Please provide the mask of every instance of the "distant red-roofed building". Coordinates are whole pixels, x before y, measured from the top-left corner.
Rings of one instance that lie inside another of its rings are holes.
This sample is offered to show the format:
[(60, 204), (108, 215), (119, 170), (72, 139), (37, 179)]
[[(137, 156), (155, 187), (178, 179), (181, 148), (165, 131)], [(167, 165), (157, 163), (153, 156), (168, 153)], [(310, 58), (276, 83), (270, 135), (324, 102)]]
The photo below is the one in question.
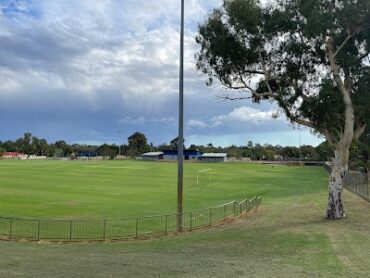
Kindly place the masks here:
[(3, 157), (5, 159), (27, 159), (27, 157), (28, 155), (23, 153), (15, 152), (4, 152)]

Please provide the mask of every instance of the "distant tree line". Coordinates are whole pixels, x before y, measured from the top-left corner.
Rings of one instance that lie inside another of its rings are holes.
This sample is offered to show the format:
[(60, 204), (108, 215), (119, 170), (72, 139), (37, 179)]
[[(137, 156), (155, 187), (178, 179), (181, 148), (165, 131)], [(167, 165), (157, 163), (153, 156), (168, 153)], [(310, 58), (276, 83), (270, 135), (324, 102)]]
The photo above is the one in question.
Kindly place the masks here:
[[(65, 157), (82, 152), (94, 153), (99, 156), (114, 158), (119, 155), (134, 158), (146, 152), (152, 151), (171, 150), (176, 150), (178, 140), (175, 138), (169, 142), (155, 146), (147, 141), (146, 135), (140, 132), (135, 132), (127, 138), (127, 144), (118, 145), (114, 144), (91, 145), (79, 144), (69, 144), (63, 140), (59, 140), (53, 143), (49, 143), (46, 139), (40, 138), (31, 134), (30, 132), (26, 132), (23, 136), (15, 140), (0, 141), (0, 156), (5, 152), (19, 152), (31, 155), (53, 157)], [(238, 146), (234, 145), (227, 147), (214, 146), (210, 143), (206, 145), (191, 145), (186, 149), (197, 150), (203, 152), (227, 153), (229, 157), (233, 157), (237, 159), (249, 158), (252, 160), (300, 160), (329, 161), (334, 155), (333, 150), (327, 142), (322, 143), (316, 147), (309, 145), (302, 145), (301, 147), (264, 144), (263, 145), (250, 141), (244, 146)], [(369, 159), (370, 131), (363, 135), (358, 142), (353, 144), (351, 148), (351, 162), (352, 168), (362, 168), (366, 169), (366, 164)]]

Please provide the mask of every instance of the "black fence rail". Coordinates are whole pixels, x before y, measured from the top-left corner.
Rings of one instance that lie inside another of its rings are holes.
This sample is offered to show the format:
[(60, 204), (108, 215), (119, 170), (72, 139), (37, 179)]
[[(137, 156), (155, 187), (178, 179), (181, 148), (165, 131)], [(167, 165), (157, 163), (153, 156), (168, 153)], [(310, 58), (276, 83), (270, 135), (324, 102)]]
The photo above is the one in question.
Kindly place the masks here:
[(347, 177), (344, 184), (344, 188), (350, 191), (366, 200), (370, 202), (369, 189), (369, 178), (368, 174), (361, 173), (355, 172), (350, 172)]
[[(366, 200), (370, 202), (370, 198), (369, 191), (370, 181), (369, 183), (370, 178), (369, 174), (362, 173), (358, 172), (350, 171), (344, 181), (344, 188), (353, 193)], [(325, 169), (330, 175), (331, 171), (331, 164), (329, 163), (325, 163), (324, 166)]]
[[(98, 241), (113, 240), (136, 239), (145, 238), (153, 236), (171, 234), (179, 232), (179, 228), (177, 226), (178, 214), (170, 214), (156, 216), (127, 218), (123, 219), (73, 220), (22, 219), (18, 218), (0, 217), (0, 239), (18, 240), (22, 239), (40, 241), (40, 240), (53, 241)], [(240, 202), (235, 201), (216, 207), (192, 211), (181, 214), (182, 220), (182, 226), (180, 231), (190, 231), (204, 227), (216, 225), (224, 222), (250, 213), (261, 204), (261, 197), (255, 197), (251, 199), (246, 199)]]

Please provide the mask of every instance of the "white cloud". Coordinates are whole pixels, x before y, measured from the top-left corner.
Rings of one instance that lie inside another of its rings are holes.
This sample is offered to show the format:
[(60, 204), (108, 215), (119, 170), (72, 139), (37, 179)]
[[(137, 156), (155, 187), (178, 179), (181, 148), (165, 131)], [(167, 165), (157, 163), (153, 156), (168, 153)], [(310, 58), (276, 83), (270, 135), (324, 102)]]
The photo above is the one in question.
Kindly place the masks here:
[[(16, 104), (22, 114), (6, 117), (12, 112), (3, 108), (0, 113), (7, 129), (21, 134), (30, 128), (41, 130), (46, 136), (57, 137), (91, 140), (113, 140), (118, 135), (113, 133), (120, 128), (129, 134), (137, 126), (145, 132), (152, 132), (152, 139), (161, 142), (174, 137), (177, 131), (179, 56), (179, 37), (180, 1), (166, 0), (79, 0), (40, 0), (36, 1), (16, 0), (17, 8), (12, 12), (2, 10), (4, 1), (0, 3), (0, 102)], [(272, 111), (262, 111), (244, 106), (237, 107), (238, 103), (220, 105), (213, 95), (220, 93), (220, 88), (207, 88), (204, 84), (205, 76), (195, 70), (195, 54), (199, 48), (194, 39), (197, 29), (197, 24), (205, 20), (208, 12), (213, 8), (220, 6), (222, 0), (187, 0), (185, 15), (185, 117), (189, 119), (185, 126), (194, 133), (209, 133), (209, 129), (215, 130), (215, 136), (234, 132), (245, 126), (263, 130), (263, 126), (256, 123), (270, 123)], [(92, 133), (81, 131), (81, 126), (97, 131)], [(110, 138), (101, 139), (102, 133)], [(64, 132), (72, 127), (74, 132)], [(158, 126), (163, 127), (158, 135)]]
[(209, 123), (207, 123), (203, 121), (194, 119), (190, 119), (186, 124), (187, 128), (192, 129), (197, 129), (212, 128), (217, 127), (223, 124), (221, 123), (223, 122), (215, 120), (214, 122), (213, 120)]
[(262, 111), (251, 107), (245, 106), (241, 106), (243, 107), (236, 108), (232, 111), (226, 114), (219, 115), (214, 117), (207, 122), (202, 120), (195, 119), (191, 119), (187, 122), (186, 126), (190, 129), (197, 129), (214, 128), (219, 127), (226, 124), (231, 125), (241, 123), (258, 124), (270, 122), (276, 120), (273, 116), (275, 114), (274, 110)]
[[(95, 110), (101, 105), (102, 91), (113, 91), (120, 95), (123, 102), (140, 102), (147, 109), (165, 102), (168, 97), (177, 93), (178, 89), (179, 27), (179, 2), (168, 0), (149, 1), (145, 0), (131, 0), (125, 1), (105, 0), (77, 1), (41, 0), (30, 4), (26, 1), (17, 1), (19, 5), (18, 12), (0, 13), (0, 34), (2, 42), (0, 49), (0, 69), (8, 69), (10, 78), (16, 80), (17, 91), (28, 91), (31, 87), (34, 91), (51, 90), (70, 91), (78, 97), (86, 99)], [(205, 1), (189, 0), (186, 4), (186, 12), (187, 28), (185, 34), (185, 81), (192, 86), (203, 85), (195, 68), (194, 57), (197, 47), (194, 38), (196, 23), (204, 19), (210, 8), (218, 5), (221, 0), (209, 0)], [(5, 89), (14, 90), (15, 83), (6, 82)], [(38, 16), (27, 16), (32, 10), (37, 10)], [(193, 94), (192, 88), (187, 87), (187, 94)]]
[(140, 117), (133, 117), (127, 116), (123, 118), (116, 121), (118, 124), (127, 125), (143, 125), (149, 123), (171, 124), (172, 124), (176, 123), (176, 119), (173, 117), (167, 117), (155, 118), (157, 117), (151, 118), (147, 118), (142, 116)]
[(131, 118), (133, 117), (128, 116), (122, 119), (117, 120), (117, 123), (122, 124), (126, 124), (139, 125), (143, 125), (147, 121), (145, 117)]
[(199, 120), (192, 119), (188, 121), (186, 125), (189, 128), (196, 128), (200, 129), (210, 127), (210, 125), (204, 122)]
[(261, 123), (271, 121), (275, 119), (273, 117), (275, 112), (272, 110), (267, 111), (263, 111), (250, 107), (246, 106), (242, 106), (233, 110), (233, 111), (225, 115), (221, 115), (213, 118), (211, 122), (219, 122), (223, 123), (228, 122), (236, 122), (257, 123)]
[(154, 118), (150, 120), (153, 122), (164, 123), (169, 124), (173, 124), (177, 122), (177, 119), (173, 117), (163, 117), (159, 118)]

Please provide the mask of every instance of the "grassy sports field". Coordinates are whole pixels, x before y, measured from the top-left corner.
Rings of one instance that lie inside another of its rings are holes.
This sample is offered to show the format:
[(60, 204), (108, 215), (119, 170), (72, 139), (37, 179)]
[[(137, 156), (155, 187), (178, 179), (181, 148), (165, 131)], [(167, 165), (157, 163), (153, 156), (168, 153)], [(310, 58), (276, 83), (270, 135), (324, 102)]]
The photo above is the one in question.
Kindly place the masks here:
[[(0, 161), (0, 167), (3, 173), (0, 177), (0, 216), (27, 217), (66, 219), (104, 217), (109, 218), (154, 215), (176, 212), (177, 172), (177, 164), (168, 162), (123, 161)], [(326, 177), (319, 168), (293, 168), (289, 167), (239, 163), (186, 163), (184, 171), (184, 210), (186, 211), (214, 206), (235, 200), (240, 200), (260, 194), (266, 202), (271, 198), (287, 193), (284, 188), (290, 188), (289, 196), (304, 191), (308, 192), (314, 191), (316, 186), (321, 186)], [(209, 177), (209, 172), (200, 173), (197, 185), (197, 170), (212, 168), (212, 181)], [(306, 182), (300, 182), (299, 189), (294, 187), (297, 178), (307, 176)]]
[[(263, 204), (258, 213), (249, 218), (208, 230), (184, 234), (179, 236), (147, 241), (95, 244), (59, 244), (6, 242), (0, 240), (0, 277), (370, 277), (370, 204), (347, 191), (344, 196), (348, 218), (338, 221), (328, 221), (324, 219), (327, 196), (327, 175), (322, 168), (277, 167), (249, 164), (231, 164), (186, 164), (186, 206), (201, 206), (207, 203), (212, 204), (239, 197), (240, 190), (248, 195), (263, 194)], [(7, 213), (23, 215), (22, 205), (8, 200), (10, 198), (21, 200), (30, 208), (29, 214), (40, 216), (70, 216), (70, 212), (42, 210), (36, 210), (31, 208), (41, 200), (45, 203), (49, 202), (47, 196), (57, 196), (56, 192), (50, 191), (35, 203), (34, 197), (28, 199), (17, 186), (37, 183), (37, 175), (33, 175), (34, 181), (24, 176), (25, 172), (32, 173), (33, 171), (20, 164), (18, 175), (14, 166), (2, 161), (1, 168), (2, 172), (0, 184), (2, 195), (7, 194), (7, 198), (1, 197), (1, 210)], [(220, 184), (215, 178), (212, 188), (204, 184), (196, 188), (192, 171), (198, 167), (220, 167)], [(83, 164), (67, 164), (63, 162), (50, 168), (80, 169)], [(104, 165), (155, 165), (136, 162), (108, 162)], [(159, 163), (155, 167), (163, 167), (175, 175), (175, 164), (166, 165)], [(85, 196), (80, 191), (60, 196), (59, 202), (66, 201), (66, 196)], [(43, 166), (32, 163), (35, 173), (44, 174)], [(174, 209), (174, 203), (168, 207), (164, 204), (153, 206), (163, 210)], [(108, 204), (111, 209), (99, 211), (104, 215), (114, 210), (114, 205)], [(59, 180), (67, 180), (68, 173), (59, 173)], [(94, 200), (95, 214), (99, 209), (98, 200)], [(175, 188), (167, 191), (174, 196)], [(47, 176), (57, 178), (51, 172)], [(197, 201), (191, 200), (193, 196), (198, 197)], [(45, 185), (50, 183), (41, 178)], [(13, 173), (11, 179), (7, 173)], [(17, 181), (11, 186), (11, 180)], [(28, 196), (33, 196), (31, 189)], [(218, 188), (221, 192), (213, 192)], [(225, 173), (223, 179), (221, 173)]]

